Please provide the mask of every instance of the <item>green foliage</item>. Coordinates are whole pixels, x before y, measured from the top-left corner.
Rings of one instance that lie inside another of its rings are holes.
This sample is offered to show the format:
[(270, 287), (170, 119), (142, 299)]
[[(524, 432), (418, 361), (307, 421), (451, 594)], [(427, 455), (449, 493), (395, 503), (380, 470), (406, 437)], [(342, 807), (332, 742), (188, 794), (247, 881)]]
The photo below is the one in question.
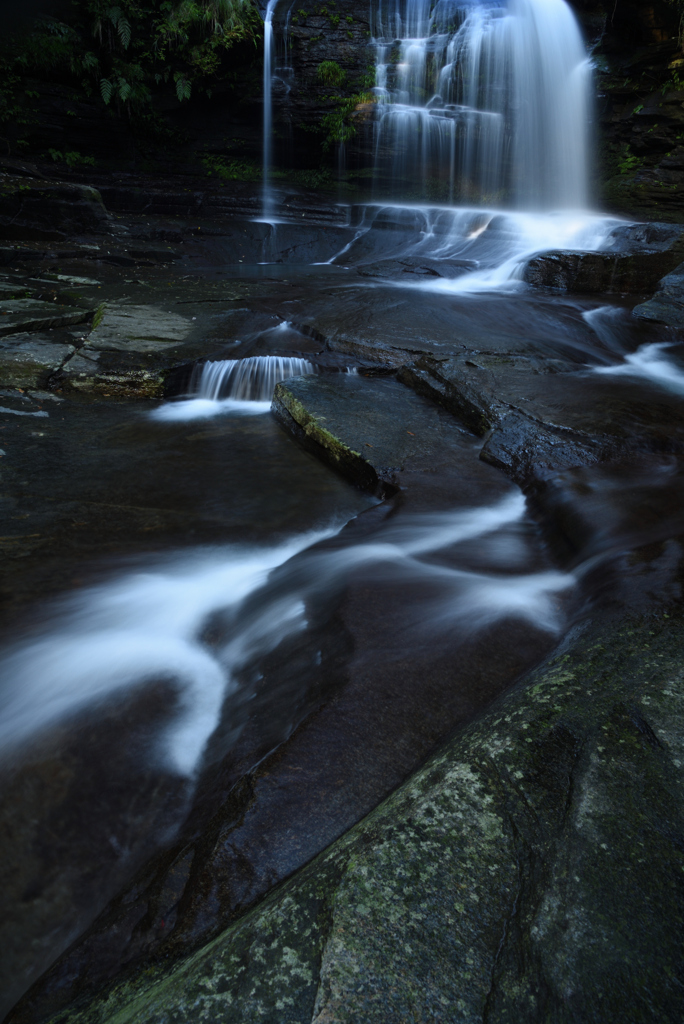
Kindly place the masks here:
[(346, 80), (347, 74), (335, 61), (326, 60), (319, 64), (317, 70), (317, 77), (325, 85), (335, 88), (342, 88)]
[(684, 76), (675, 71), (674, 70), (670, 77), (664, 84), (661, 91), (663, 95), (671, 91), (681, 91), (684, 87)]
[(628, 174), (642, 165), (642, 158), (632, 154), (630, 147), (628, 145), (623, 152), (622, 159), (618, 161), (618, 167), (619, 173), (623, 175)]
[(202, 158), (202, 163), (207, 172), (208, 176), (214, 176), (223, 181), (232, 181), (236, 180), (249, 181), (259, 180), (262, 176), (262, 169), (256, 165), (247, 161), (235, 159), (228, 159), (215, 155), (208, 155)]
[(99, 304), (94, 313), (93, 319), (92, 320), (91, 331), (94, 331), (101, 323), (104, 317), (106, 309), (106, 303), (103, 302)]
[(55, 162), (64, 162), (68, 167), (73, 168), (79, 165), (95, 166), (95, 159), (91, 156), (85, 156), (77, 151), (70, 151), (64, 152), (51, 148), (47, 151)]
[(363, 107), (375, 102), (375, 95), (369, 92), (361, 92), (346, 96), (337, 96), (329, 97), (335, 104), (334, 109), (324, 116), (321, 122), (321, 129), (325, 134), (322, 146), (325, 153), (335, 144), (345, 143), (355, 136), (357, 130), (354, 121), (354, 115)]
[(195, 89), (209, 94), (217, 79), (225, 77), (224, 56), (236, 43), (251, 39), (255, 44), (261, 33), (261, 22), (255, 0), (117, 0), (73, 0), (63, 14), (64, 21), (45, 16), (28, 23), (24, 29), (0, 38), (0, 123), (29, 124), (36, 120), (30, 95), (21, 86), (27, 77), (68, 83), (89, 96), (99, 96), (104, 104), (129, 113), (149, 109), (153, 90), (168, 89), (182, 102), (188, 100)]

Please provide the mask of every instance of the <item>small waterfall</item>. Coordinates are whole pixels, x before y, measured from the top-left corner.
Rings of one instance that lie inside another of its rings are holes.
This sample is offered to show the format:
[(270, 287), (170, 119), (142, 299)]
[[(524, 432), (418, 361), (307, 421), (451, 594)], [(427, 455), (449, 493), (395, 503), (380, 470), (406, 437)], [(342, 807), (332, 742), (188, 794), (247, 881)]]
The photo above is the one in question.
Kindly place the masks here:
[(226, 413), (235, 413), (243, 415), (257, 415), (269, 412), (274, 389), (277, 383), (294, 376), (317, 373), (317, 368), (307, 360), (294, 357), (259, 356), (238, 360), (209, 361), (195, 366), (191, 378), (188, 398), (184, 400), (164, 403), (151, 413), (151, 418), (162, 421), (185, 421), (212, 417)]
[(291, 377), (316, 373), (316, 369), (313, 364), (303, 358), (268, 356), (259, 356), (238, 360), (209, 361), (196, 367), (191, 378), (191, 393), (198, 398), (214, 401), (229, 399), (244, 401), (271, 402), (276, 383)]
[(467, 4), (460, 0), (397, 0), (390, 4), (377, 0), (372, 29), (376, 53), (376, 94), (378, 102), (375, 142), (376, 175), (390, 180), (396, 192), (420, 188), (423, 199), (458, 201), (481, 205), (513, 205), (519, 209), (584, 209), (588, 202), (588, 128), (591, 69), (574, 15), (563, 0), (511, 0), (505, 5), (488, 0)]

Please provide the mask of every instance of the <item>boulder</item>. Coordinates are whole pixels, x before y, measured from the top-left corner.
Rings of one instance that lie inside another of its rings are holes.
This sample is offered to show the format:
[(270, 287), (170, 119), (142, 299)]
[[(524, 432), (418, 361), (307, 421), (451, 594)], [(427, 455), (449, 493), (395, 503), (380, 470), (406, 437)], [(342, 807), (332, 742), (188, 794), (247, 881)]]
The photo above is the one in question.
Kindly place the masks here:
[(664, 277), (659, 283), (655, 293), (651, 299), (633, 308), (633, 315), (641, 319), (656, 321), (672, 327), (684, 328), (684, 263), (682, 263)]
[(560, 250), (539, 254), (528, 261), (523, 278), (531, 285), (578, 293), (603, 293), (642, 294), (653, 289), (660, 278), (674, 269), (681, 261), (684, 254), (684, 227), (680, 225), (650, 223), (620, 226), (613, 231), (606, 249), (599, 252)]
[(0, 175), (0, 238), (10, 240), (47, 240), (60, 241), (72, 236), (106, 233), (109, 229), (109, 216), (96, 189), (86, 185), (65, 182), (51, 181), (4, 173)]

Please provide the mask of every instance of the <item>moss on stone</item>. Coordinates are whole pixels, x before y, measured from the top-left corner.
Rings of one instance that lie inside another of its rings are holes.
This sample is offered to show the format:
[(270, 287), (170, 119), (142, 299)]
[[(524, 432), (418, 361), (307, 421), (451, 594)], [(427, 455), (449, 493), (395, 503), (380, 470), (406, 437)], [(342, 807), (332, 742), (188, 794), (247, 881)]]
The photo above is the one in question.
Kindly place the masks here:
[(89, 1006), (56, 1015), (52, 1024), (174, 1024), (240, 1021), (392, 1024), (406, 1021), (523, 1022), (635, 1022), (681, 1020), (683, 1015), (681, 944), (684, 937), (684, 670), (682, 666), (684, 627), (678, 619), (654, 618), (576, 634), (556, 657), (452, 741), (372, 814), (208, 946), (166, 975), (162, 966), (129, 979)]

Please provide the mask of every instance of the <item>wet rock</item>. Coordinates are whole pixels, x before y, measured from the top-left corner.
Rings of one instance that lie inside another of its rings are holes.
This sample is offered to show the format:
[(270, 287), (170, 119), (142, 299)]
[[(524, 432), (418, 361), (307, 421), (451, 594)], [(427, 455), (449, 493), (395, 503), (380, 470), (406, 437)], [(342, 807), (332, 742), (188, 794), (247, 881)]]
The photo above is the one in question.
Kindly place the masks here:
[(372, 263), (363, 264), (357, 267), (357, 271), (361, 276), (407, 280), (406, 275), (412, 275), (418, 277), (431, 277), (453, 279), (469, 271), (476, 269), (477, 265), (475, 261), (440, 260), (436, 259), (413, 257), (382, 260)]
[(477, 366), (472, 360), (438, 360), (424, 357), (412, 364), (401, 368), (398, 375), (399, 379), (427, 397), (441, 405), (456, 416), (476, 435), (483, 436), (499, 422), (506, 407), (486, 383), (468, 379), (468, 368)]
[(482, 449), (481, 458), (504, 472), (523, 487), (556, 471), (572, 467), (592, 465), (626, 455), (626, 448), (614, 439), (606, 437), (595, 437), (572, 429), (538, 422), (518, 412), (510, 412), (488, 439)]
[(437, 409), (395, 380), (344, 374), (292, 378), (277, 385), (273, 400), (273, 412), (286, 429), (329, 464), (364, 489), (380, 494), (391, 493), (396, 487), (396, 474), (412, 461), (417, 460), (429, 465), (444, 458), (448, 443), (449, 425), (441, 419)]
[(105, 350), (114, 350), (124, 352), (146, 353), (163, 352), (173, 345), (177, 345), (186, 340), (193, 328), (192, 320), (167, 311), (160, 307), (149, 305), (112, 305), (107, 306), (101, 321), (90, 334), (84, 354)]
[(680, 328), (684, 327), (684, 263), (681, 263), (673, 272), (668, 274), (659, 282), (656, 292), (650, 300), (634, 307), (633, 314), (641, 319), (650, 320)]
[(24, 335), (11, 335), (0, 338), (0, 384), (4, 386), (34, 387), (46, 384), (48, 379), (75, 351), (73, 346), (53, 340), (48, 336), (38, 335), (28, 337)]
[(71, 326), (84, 323), (93, 317), (90, 310), (27, 298), (3, 299), (0, 308), (0, 336), (22, 332), (41, 331), (54, 328)]
[(51, 181), (3, 174), (0, 178), (0, 238), (11, 240), (62, 240), (70, 236), (106, 233), (109, 228), (109, 217), (99, 193), (90, 186), (72, 183)]
[(76, 392), (147, 398), (162, 398), (167, 392), (167, 381), (177, 370), (173, 362), (153, 357), (139, 356), (135, 353), (121, 353), (117, 351), (93, 351), (84, 347), (64, 363), (52, 383), (62, 389)]
[(577, 466), (590, 466), (600, 462), (614, 462), (639, 452), (681, 452), (684, 447), (684, 424), (680, 400), (675, 393), (659, 395), (658, 407), (646, 402), (639, 378), (626, 378), (605, 388), (605, 377), (553, 357), (482, 352), (442, 359), (425, 356), (399, 369), (398, 378), (452, 413), (468, 430), (486, 439), (480, 457), (504, 472), (523, 487), (547, 478), (550, 472)]
[[(387, 1024), (413, 1019), (538, 1022), (547, 1018), (566, 1024), (582, 1020), (605, 1024), (681, 1019), (684, 1009), (680, 948), (684, 933), (684, 861), (679, 838), (684, 820), (684, 690), (680, 669), (684, 630), (680, 620), (655, 617), (585, 631), (476, 723), (465, 729), (381, 806), (256, 909), (174, 971), (162, 964), (121, 982), (100, 998), (52, 1016), (53, 1024), (190, 1022), (200, 1019), (242, 1022), (246, 1020)], [(9, 1019), (17, 1024), (30, 1018), (17, 1011)]]
[(682, 247), (678, 246), (675, 251), (631, 253), (586, 252), (563, 250), (545, 253), (530, 260), (525, 269), (524, 278), (528, 283), (536, 287), (546, 287), (564, 291), (589, 294), (602, 293), (642, 294), (654, 288), (659, 278), (672, 269), (681, 261)]
[(655, 287), (656, 282), (680, 263), (684, 252), (684, 228), (679, 225), (648, 223), (620, 226), (612, 231), (606, 250), (599, 252), (564, 250), (543, 253), (530, 260), (525, 268), (524, 279), (534, 286), (581, 293), (644, 293)]

